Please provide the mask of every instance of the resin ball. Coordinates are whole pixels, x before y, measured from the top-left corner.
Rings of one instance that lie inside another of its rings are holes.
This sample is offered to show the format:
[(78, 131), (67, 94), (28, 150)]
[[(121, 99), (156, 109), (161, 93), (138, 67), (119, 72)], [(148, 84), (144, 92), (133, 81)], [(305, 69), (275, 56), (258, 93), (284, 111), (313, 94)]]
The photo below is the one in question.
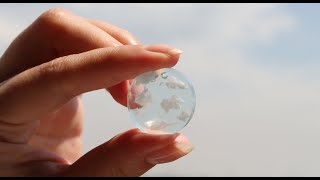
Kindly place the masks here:
[(181, 73), (174, 69), (170, 68), (165, 68), (145, 73), (138, 76), (134, 79), (128, 91), (128, 105), (129, 115), (139, 129), (148, 133), (175, 133), (180, 131), (188, 124), (192, 117), (195, 109), (196, 101), (194, 89), (192, 85)]

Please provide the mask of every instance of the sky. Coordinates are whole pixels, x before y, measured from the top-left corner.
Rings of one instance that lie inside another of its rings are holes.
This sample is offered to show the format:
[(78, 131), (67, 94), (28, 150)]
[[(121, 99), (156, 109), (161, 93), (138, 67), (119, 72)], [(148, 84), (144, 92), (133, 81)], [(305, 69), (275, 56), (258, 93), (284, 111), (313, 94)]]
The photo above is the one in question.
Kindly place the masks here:
[[(320, 49), (320, 4), (305, 3), (293, 4), (253, 4), (199, 4), (164, 4), (149, 4), (145, 3), (129, 4), (112, 3), (100, 4), (40, 4), (13, 4), (0, 4), (0, 53), (2, 54), (13, 39), (17, 35), (47, 9), (57, 7), (63, 7), (82, 17), (98, 19), (126, 29), (136, 36), (144, 44), (166, 43), (184, 50), (179, 62), (174, 68), (183, 73), (193, 83), (197, 98), (197, 106), (192, 120), (181, 132), (187, 136), (196, 148), (188, 155), (174, 162), (158, 165), (142, 176), (320, 176), (320, 90)], [(83, 98), (85, 110), (84, 145), (83, 154), (121, 132), (135, 127), (129, 118), (127, 109), (113, 101), (110, 95), (102, 89), (84, 94)]]

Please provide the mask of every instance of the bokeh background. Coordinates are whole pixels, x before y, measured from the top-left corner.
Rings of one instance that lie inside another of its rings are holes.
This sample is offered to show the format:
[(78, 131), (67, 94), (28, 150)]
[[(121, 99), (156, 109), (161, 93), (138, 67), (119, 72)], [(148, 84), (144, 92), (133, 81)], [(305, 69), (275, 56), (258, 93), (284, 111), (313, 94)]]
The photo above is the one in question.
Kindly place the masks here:
[[(182, 132), (187, 136), (195, 146), (195, 150), (188, 155), (174, 162), (160, 165), (147, 172), (144, 176), (320, 176), (320, 48), (320, 4), (163, 4), (146, 4), (142, 3), (132, 4), (31, 4), (12, 4), (0, 4), (0, 53), (2, 54), (14, 38), (43, 12), (49, 8), (60, 7), (66, 8), (78, 15), (88, 18), (100, 19), (128, 30), (145, 44), (162, 43), (173, 45), (183, 50), (184, 52), (175, 68), (184, 73), (194, 85), (197, 97), (197, 105), (194, 117)], [(133, 128), (133, 122), (129, 119), (127, 109), (114, 102), (110, 95), (104, 89), (84, 94), (85, 117), (84, 142), (83, 154), (121, 132)]]

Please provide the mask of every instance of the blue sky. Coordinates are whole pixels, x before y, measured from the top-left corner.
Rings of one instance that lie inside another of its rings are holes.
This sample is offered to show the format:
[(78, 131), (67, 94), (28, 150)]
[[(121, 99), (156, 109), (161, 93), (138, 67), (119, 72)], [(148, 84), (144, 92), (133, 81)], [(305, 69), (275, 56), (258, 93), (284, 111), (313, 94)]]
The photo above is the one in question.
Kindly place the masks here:
[[(320, 45), (320, 4), (151, 4), (38, 4), (2, 4), (0, 8), (0, 52), (2, 53), (14, 37), (46, 9), (56, 7), (64, 7), (83, 17), (100, 19), (129, 30), (145, 44), (164, 43), (176, 46), (184, 51), (179, 62), (175, 68), (181, 71), (193, 82), (197, 96), (197, 107), (193, 119), (182, 132), (188, 136), (195, 145), (195, 150), (189, 155), (175, 162), (158, 166), (148, 172), (145, 176), (262, 176), (320, 176), (320, 158), (318, 154), (320, 148), (320, 123), (319, 119), (320, 99), (320, 53), (318, 49)], [(109, 95), (102, 90), (94, 91), (84, 95), (85, 115), (84, 152), (107, 140), (116, 134), (133, 127), (133, 123), (129, 120), (127, 110), (115, 103)]]
[(319, 18), (319, 4), (305, 4), (288, 4), (283, 7), (283, 11), (287, 12), (291, 16), (295, 19), (298, 25), (290, 32), (284, 34), (278, 39), (276, 39), (272, 45), (267, 47), (259, 45), (255, 48), (253, 50), (256, 57), (261, 60), (261, 63), (265, 63), (267, 65), (290, 65), (311, 64), (320, 62), (315, 57), (320, 57), (320, 52), (318, 49), (320, 45), (320, 39), (319, 35), (320, 27), (320, 22), (315, 20), (315, 19)]

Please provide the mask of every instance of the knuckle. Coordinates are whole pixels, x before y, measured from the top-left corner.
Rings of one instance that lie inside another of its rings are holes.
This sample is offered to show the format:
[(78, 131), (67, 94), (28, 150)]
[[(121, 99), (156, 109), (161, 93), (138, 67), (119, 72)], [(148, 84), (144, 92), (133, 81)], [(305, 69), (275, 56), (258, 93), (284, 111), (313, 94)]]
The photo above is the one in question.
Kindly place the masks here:
[(39, 67), (38, 69), (39, 77), (46, 79), (44, 80), (49, 80), (53, 78), (57, 75), (59, 74), (59, 73), (63, 68), (63, 61), (60, 61), (59, 58), (58, 59), (51, 61), (40, 66)]
[(65, 23), (64, 19), (68, 19), (66, 18), (72, 13), (67, 10), (62, 8), (54, 8), (46, 11), (39, 16), (36, 21), (41, 28), (47, 31), (49, 31), (63, 29), (63, 27), (67, 26), (69, 24)]
[(66, 77), (66, 65), (62, 58), (58, 58), (54, 60), (44, 64), (38, 67), (36, 78), (38, 78), (40, 82), (46, 82), (45, 84), (51, 86), (46, 89), (50, 89), (51, 93), (57, 95), (59, 94), (59, 96), (64, 98), (65, 99), (70, 99), (73, 95), (70, 90), (70, 89), (65, 82)]
[(66, 9), (62, 8), (53, 8), (51, 9), (50, 9), (41, 14), (39, 18), (40, 19), (47, 21), (54, 21), (58, 19), (62, 18), (71, 13)]

